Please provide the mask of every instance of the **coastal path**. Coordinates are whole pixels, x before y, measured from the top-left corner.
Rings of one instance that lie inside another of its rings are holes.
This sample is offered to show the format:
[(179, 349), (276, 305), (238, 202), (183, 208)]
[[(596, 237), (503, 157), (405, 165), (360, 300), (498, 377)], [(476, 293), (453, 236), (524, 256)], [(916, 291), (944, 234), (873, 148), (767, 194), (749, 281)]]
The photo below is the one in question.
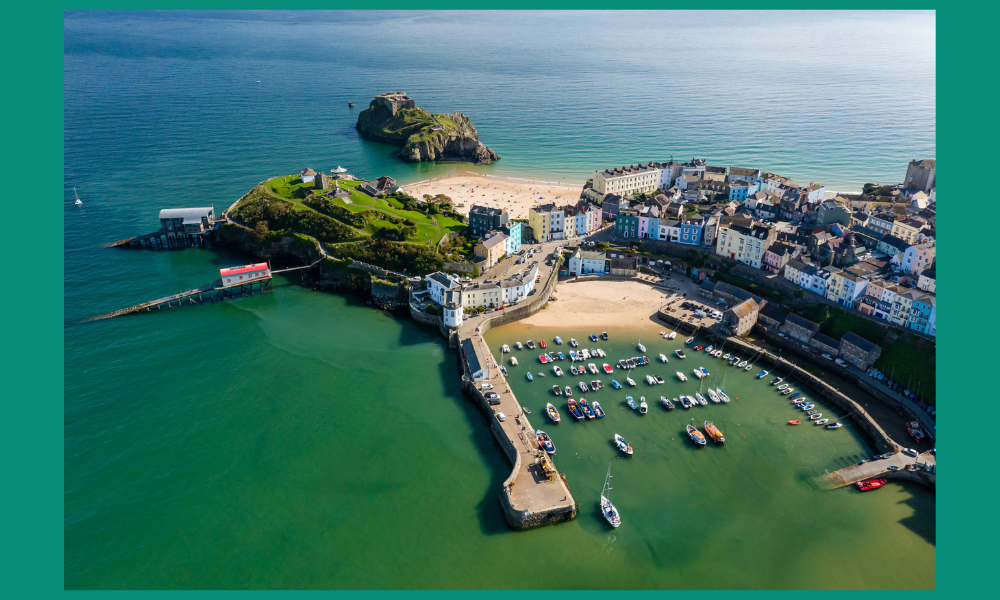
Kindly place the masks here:
[[(822, 487), (831, 488), (837, 488), (853, 484), (860, 481), (876, 478), (900, 478), (921, 481), (930, 485), (934, 485), (936, 478), (936, 463), (934, 454), (927, 452), (914, 457), (899, 452), (881, 460), (870, 460), (859, 464), (853, 465), (817, 477), (818, 482)], [(933, 472), (926, 470), (929, 466), (934, 466)]]

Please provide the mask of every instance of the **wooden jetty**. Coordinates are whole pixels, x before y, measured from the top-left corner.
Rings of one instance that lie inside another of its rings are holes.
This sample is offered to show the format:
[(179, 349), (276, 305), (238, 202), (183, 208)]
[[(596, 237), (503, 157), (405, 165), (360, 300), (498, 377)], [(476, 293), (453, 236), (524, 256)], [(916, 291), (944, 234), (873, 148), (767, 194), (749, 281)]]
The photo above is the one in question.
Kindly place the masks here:
[[(193, 305), (251, 296), (257, 293), (268, 293), (272, 291), (272, 275), (310, 268), (319, 264), (325, 258), (319, 258), (311, 264), (271, 271), (267, 263), (230, 268), (220, 270), (221, 278), (210, 284), (168, 296), (92, 317), (87, 321), (92, 321), (168, 308), (177, 308), (186, 304)], [(241, 273), (252, 272), (253, 276), (238, 280), (234, 279)]]

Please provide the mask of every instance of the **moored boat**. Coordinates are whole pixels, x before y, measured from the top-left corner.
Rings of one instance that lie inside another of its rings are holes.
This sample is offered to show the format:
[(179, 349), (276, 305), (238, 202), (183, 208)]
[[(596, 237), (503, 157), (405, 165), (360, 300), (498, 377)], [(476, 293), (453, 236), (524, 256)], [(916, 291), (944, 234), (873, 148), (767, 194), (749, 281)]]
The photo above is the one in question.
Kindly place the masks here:
[(593, 334), (590, 334), (589, 339), (594, 342), (596, 342), (598, 339), (597, 335)]
[(807, 411), (815, 408), (815, 404), (804, 404), (799, 407), (804, 411)]
[(782, 396), (783, 395), (787, 395), (792, 393), (792, 388), (788, 388), (786, 389), (781, 391)]
[(730, 353), (726, 353), (722, 358), (726, 360), (728, 360), (731, 358), (731, 354)]
[(632, 397), (633, 396), (626, 396), (626, 402), (631, 409), (636, 410), (638, 409), (638, 405), (637, 405)]
[(612, 386), (616, 389), (622, 389), (622, 385), (616, 380), (613, 379), (612, 382)]
[(829, 419), (824, 418), (815, 421), (815, 425), (824, 425), (828, 423)]
[(705, 446), (706, 442), (705, 436), (696, 428), (689, 424), (685, 426), (690, 439), (696, 444), (700, 446)]
[(693, 350), (696, 351), (700, 351), (704, 349), (705, 345), (704, 344), (700, 344), (698, 345), (693, 347)]
[(507, 376), (508, 374), (506, 369), (502, 364), (499, 368), (501, 372), (504, 376)]
[(603, 363), (603, 370), (604, 370), (606, 374), (612, 374), (613, 372), (613, 368), (607, 363)]
[(536, 430), (536, 438), (538, 442), (540, 447), (545, 450), (548, 454), (553, 455), (556, 453), (556, 449), (551, 439), (545, 432), (541, 430)]
[(687, 396), (681, 395), (679, 399), (679, 400), (681, 404), (684, 409), (689, 409), (693, 406), (692, 405), (688, 399)]
[(532, 373), (528, 372), (526, 375), (526, 378), (530, 381), (534, 380), (533, 379)]
[(602, 332), (601, 337), (604, 340), (608, 340), (609, 338), (609, 334), (605, 331), (606, 332)]
[(542, 355), (539, 355), (539, 359), (542, 364), (547, 364), (549, 361), (548, 356), (544, 354), (540, 354)]
[(860, 491), (867, 491), (879, 488), (883, 486), (887, 483), (887, 479), (870, 479), (868, 480), (860, 481), (855, 484)]
[(582, 381), (581, 380), (578, 384), (579, 389), (583, 392), (585, 393), (590, 391), (588, 386), (586, 382)]
[(547, 345), (544, 339), (543, 339), (539, 341), (539, 343), (540, 347), (544, 349), (547, 348)]
[(838, 422), (834, 422), (826, 425), (827, 430), (828, 429), (834, 429), (842, 427), (842, 424)]
[(561, 396), (563, 392), (559, 385), (553, 385), (551, 389), (552, 389), (553, 394), (557, 396)]
[(549, 402), (546, 406), (546, 411), (548, 416), (553, 423), (557, 423), (562, 419), (558, 411), (554, 405)]
[(589, 363), (587, 367), (591, 374), (597, 374), (600, 372), (599, 371), (595, 363)]
[(517, 366), (518, 364), (518, 362), (516, 357), (512, 357), (511, 360), (511, 365), (513, 366)]
[(809, 415), (809, 419), (814, 420), (816, 420), (822, 418), (822, 413), (817, 413)]
[(693, 337), (689, 337), (685, 342), (685, 346), (686, 345), (690, 346), (694, 341), (694, 339)]
[(676, 351), (675, 349), (675, 354), (678, 358), (682, 359), (686, 358), (686, 356), (683, 352), (682, 350), (678, 349)]
[(502, 351), (502, 353), (508, 353), (510, 352), (510, 348), (507, 344), (503, 344), (501, 349)]
[(746, 360), (742, 360), (741, 362), (737, 364), (738, 369), (739, 368), (742, 368), (748, 365), (748, 361)]
[(674, 410), (675, 407), (673, 403), (668, 399), (664, 396), (661, 396), (661, 403), (668, 411), (673, 410)]
[(633, 456), (633, 450), (630, 444), (627, 443), (620, 435), (616, 433), (614, 439), (615, 443), (619, 450), (628, 456)]
[(647, 414), (648, 410), (648, 405), (645, 400), (644, 396), (640, 398), (639, 411), (642, 416), (643, 415)]
[(564, 374), (560, 367), (558, 365), (553, 367), (554, 374), (558, 377), (562, 377)]
[(699, 367), (700, 371), (706, 376), (708, 376), (710, 375), (709, 371), (705, 368), (703, 367)]
[(564, 389), (564, 392), (567, 397), (571, 395), (572, 395), (572, 391), (571, 387), (567, 385)]
[(721, 444), (726, 442), (722, 432), (715, 426), (713, 422), (709, 421), (704, 421), (704, 426), (705, 430), (708, 435), (713, 441), (713, 442)]
[(570, 370), (572, 375), (578, 375), (579, 373), (579, 371), (576, 366), (571, 366), (571, 368)]
[(536, 347), (535, 346), (532, 340), (529, 340), (525, 342), (525, 344), (529, 349), (533, 349)]
[(676, 332), (671, 331), (666, 337), (666, 339), (671, 339), (669, 340), (675, 339), (677, 334), (676, 333)]
[(611, 487), (610, 486), (610, 463), (604, 487), (602, 491), (600, 503), (602, 512), (605, 518), (613, 527), (617, 528), (621, 523), (620, 515), (609, 499)]
[(597, 391), (603, 388), (603, 384), (602, 384), (601, 380), (592, 380), (590, 383), (590, 387), (592, 391)]
[(799, 425), (801, 421), (797, 420), (791, 420), (787, 422), (791, 425)]
[(780, 378), (780, 377), (775, 379), (770, 382), (770, 385), (777, 385), (783, 382), (784, 380), (784, 378)]
[(652, 375), (646, 375), (645, 379), (648, 385), (655, 385), (656, 382)]
[(687, 377), (681, 372), (676, 372), (676, 375), (681, 382), (687, 381)]
[(720, 403), (721, 400), (715, 390), (709, 387), (706, 391), (710, 400), (714, 403)]
[(626, 383), (630, 386), (635, 387), (636, 383), (630, 376), (626, 376)]
[(706, 376), (697, 368), (693, 370), (693, 373), (698, 379), (702, 379)]
[(708, 403), (705, 401), (705, 397), (699, 392), (695, 392), (695, 397), (699, 404), (705, 405)]
[(668, 362), (668, 358), (662, 353), (660, 353), (659, 356), (660, 361), (664, 363), (666, 363)]
[(573, 338), (571, 338), (569, 344), (570, 342), (570, 346), (575, 348), (579, 345), (577, 341)]
[(768, 375), (768, 371), (764, 370), (763, 370), (756, 375), (756, 378), (760, 379)]
[(712, 345), (708, 345), (705, 349), (704, 351), (709, 354), (712, 354), (714, 349), (714, 346)]
[(722, 388), (717, 388), (717, 393), (722, 401), (722, 402), (726, 403), (730, 403), (730, 399), (728, 395), (724, 392)]
[(568, 410), (572, 416), (578, 420), (582, 420), (586, 417), (583, 412), (579, 407), (574, 399), (570, 398), (567, 403), (568, 407)]
[(657, 384), (664, 384), (665, 382), (663, 378), (661, 376), (657, 375), (652, 375), (655, 380)]
[(523, 348), (523, 344), (519, 341), (515, 342), (515, 344), (516, 350), (522, 350)]
[(596, 416), (588, 401), (582, 397), (579, 402), (579, 406), (584, 413), (588, 420), (592, 420), (596, 418)]
[(566, 358), (566, 357), (562, 352), (558, 352), (557, 355), (559, 360), (565, 360)]
[(598, 401), (593, 401), (592, 409), (597, 418), (603, 418), (605, 415), (605, 413), (600, 405)]
[(554, 339), (555, 343), (560, 345), (563, 343), (561, 337), (557, 336)]
[(788, 388), (789, 384), (787, 383), (783, 383), (779, 385), (777, 389), (782, 390)]

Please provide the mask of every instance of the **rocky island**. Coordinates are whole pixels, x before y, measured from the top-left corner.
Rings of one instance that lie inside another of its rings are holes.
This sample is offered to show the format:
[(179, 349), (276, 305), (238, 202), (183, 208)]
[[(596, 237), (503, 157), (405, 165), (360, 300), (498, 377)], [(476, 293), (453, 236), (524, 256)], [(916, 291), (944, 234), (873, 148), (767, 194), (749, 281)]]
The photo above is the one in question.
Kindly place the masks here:
[(432, 114), (415, 105), (414, 100), (402, 92), (390, 92), (376, 96), (369, 106), (359, 114), (356, 128), (364, 138), (403, 147), (397, 156), (408, 162), (416, 162), (442, 160), (469, 161), (478, 164), (489, 164), (501, 157), (480, 142), (475, 127), (463, 113), (441, 114)]

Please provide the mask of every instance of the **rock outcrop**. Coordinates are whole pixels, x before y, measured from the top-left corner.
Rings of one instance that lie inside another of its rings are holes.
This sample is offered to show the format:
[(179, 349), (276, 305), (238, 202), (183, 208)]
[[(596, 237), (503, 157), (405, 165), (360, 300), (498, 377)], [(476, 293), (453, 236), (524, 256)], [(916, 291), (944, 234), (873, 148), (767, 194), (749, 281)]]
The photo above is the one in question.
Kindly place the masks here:
[(409, 162), (436, 161), (463, 161), (478, 164), (488, 164), (500, 158), (495, 152), (481, 143), (475, 127), (463, 113), (432, 115), (420, 107), (405, 108), (390, 106), (376, 100), (371, 101), (370, 107), (360, 113), (356, 127), (360, 134), (367, 139), (402, 146), (398, 157)]

